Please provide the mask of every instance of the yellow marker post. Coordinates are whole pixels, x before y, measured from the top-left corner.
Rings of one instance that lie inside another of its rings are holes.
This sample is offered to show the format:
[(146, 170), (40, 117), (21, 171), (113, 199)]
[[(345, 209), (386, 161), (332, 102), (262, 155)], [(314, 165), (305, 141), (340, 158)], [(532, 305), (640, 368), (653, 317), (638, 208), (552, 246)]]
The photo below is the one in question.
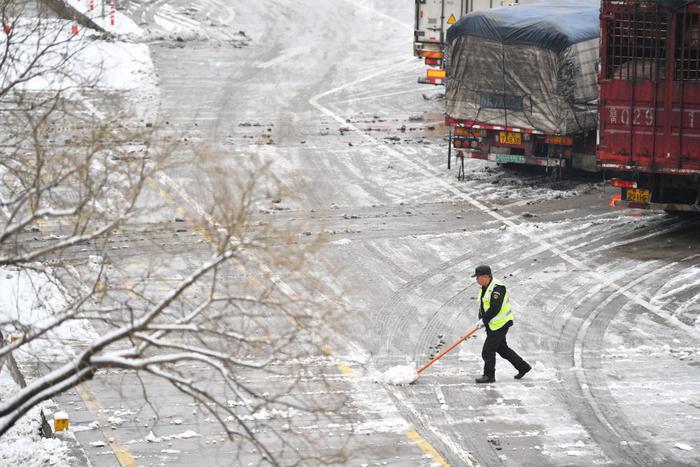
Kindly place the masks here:
[(69, 418), (66, 412), (61, 411), (55, 413), (53, 419), (54, 417), (54, 432), (58, 432), (67, 431), (69, 428)]

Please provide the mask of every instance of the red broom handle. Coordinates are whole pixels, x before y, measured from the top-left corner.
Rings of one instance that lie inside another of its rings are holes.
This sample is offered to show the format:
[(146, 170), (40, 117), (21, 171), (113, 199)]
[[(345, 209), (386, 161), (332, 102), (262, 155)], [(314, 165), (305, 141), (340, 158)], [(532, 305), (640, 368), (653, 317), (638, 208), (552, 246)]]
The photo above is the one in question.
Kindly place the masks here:
[(476, 327), (468, 333), (462, 337), (448, 348), (435, 357), (418, 370), (418, 374), (420, 374), (426, 369), (453, 349), (454, 348), (473, 335), (473, 334), (480, 328)]

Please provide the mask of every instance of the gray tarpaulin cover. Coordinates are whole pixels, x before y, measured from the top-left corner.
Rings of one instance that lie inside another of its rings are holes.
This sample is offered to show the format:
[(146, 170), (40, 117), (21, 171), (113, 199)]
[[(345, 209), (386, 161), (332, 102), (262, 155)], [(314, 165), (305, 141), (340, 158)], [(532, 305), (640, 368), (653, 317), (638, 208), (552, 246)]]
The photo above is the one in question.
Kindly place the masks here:
[(449, 117), (498, 125), (540, 130), (564, 134), (596, 129), (598, 85), (596, 68), (598, 63), (600, 2), (596, 0), (544, 0), (536, 3), (480, 11), (468, 14), (448, 30), (446, 109)]

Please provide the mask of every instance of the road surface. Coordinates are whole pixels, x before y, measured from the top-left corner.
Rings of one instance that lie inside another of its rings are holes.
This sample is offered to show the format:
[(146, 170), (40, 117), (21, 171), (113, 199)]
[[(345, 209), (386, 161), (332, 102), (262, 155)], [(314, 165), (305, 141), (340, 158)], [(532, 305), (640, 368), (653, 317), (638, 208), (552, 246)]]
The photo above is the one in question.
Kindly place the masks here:
[[(331, 352), (313, 361), (299, 397), (347, 400), (340, 412), (328, 419), (302, 413), (269, 419), (268, 441), (283, 463), (297, 459), (272, 432), (278, 429), (300, 443), (301, 455), (346, 453), (335, 462), (353, 465), (697, 465), (700, 461), (700, 366), (698, 320), (700, 309), (699, 221), (656, 213), (610, 209), (611, 190), (593, 178), (555, 182), (537, 173), (520, 172), (479, 161), (466, 161), (467, 180), (458, 183), (455, 168), (447, 170), (440, 90), (415, 84), (422, 66), (411, 55), (413, 2), (303, 0), (299, 1), (131, 0), (125, 12), (146, 30), (159, 79), (159, 97), (148, 110), (164, 123), (166, 138), (185, 140), (193, 149), (204, 148), (208, 157), (186, 154), (148, 194), (155, 211), (139, 232), (123, 232), (123, 261), (139, 271), (142, 256), (159, 265), (161, 286), (207, 254), (206, 244), (192, 225), (172, 223), (178, 212), (194, 213), (216, 194), (216, 185), (204, 182), (201, 171), (231, 170), (254, 156), (270, 163), (284, 190), (277, 208), (261, 212), (259, 221), (276, 231), (295, 224), (323, 244), (308, 266), (308, 275), (320, 281), (319, 292), (349, 311), (340, 319), (328, 324)], [(258, 465), (258, 453), (238, 451), (200, 407), (164, 383), (146, 381), (152, 406), (145, 405), (140, 383), (132, 376), (113, 370), (60, 398), (76, 426), (102, 421), (101, 429), (76, 432), (93, 465)], [(508, 340), (535, 368), (521, 381), (513, 380), (514, 369), (499, 359), (495, 384), (475, 386), (474, 377), (481, 375), (481, 336), (469, 340), (434, 366), (413, 386), (393, 387), (374, 382), (371, 374), (408, 361), (421, 363), (469, 330), (477, 319), (476, 284), (469, 276), (477, 264), (489, 264), (509, 289), (516, 319)], [(272, 388), (281, 383), (249, 373), (251, 384)], [(166, 438), (190, 430), (202, 436)], [(147, 442), (150, 431), (161, 439)], [(89, 444), (112, 439), (104, 447)]]

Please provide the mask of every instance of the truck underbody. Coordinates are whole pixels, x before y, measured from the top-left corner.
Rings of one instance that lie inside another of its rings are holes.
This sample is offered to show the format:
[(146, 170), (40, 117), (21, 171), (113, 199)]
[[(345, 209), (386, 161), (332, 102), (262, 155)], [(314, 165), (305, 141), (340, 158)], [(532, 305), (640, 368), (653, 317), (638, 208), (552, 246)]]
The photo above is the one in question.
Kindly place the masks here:
[(524, 164), (564, 170), (570, 169), (592, 172), (599, 172), (600, 168), (596, 163), (595, 147), (596, 141), (596, 132), (592, 131), (569, 135), (556, 135), (534, 130), (489, 125), (479, 122), (454, 120), (449, 118), (445, 121), (450, 128), (450, 145), (456, 152), (457, 157), (464, 157), (491, 161), (502, 164)]

